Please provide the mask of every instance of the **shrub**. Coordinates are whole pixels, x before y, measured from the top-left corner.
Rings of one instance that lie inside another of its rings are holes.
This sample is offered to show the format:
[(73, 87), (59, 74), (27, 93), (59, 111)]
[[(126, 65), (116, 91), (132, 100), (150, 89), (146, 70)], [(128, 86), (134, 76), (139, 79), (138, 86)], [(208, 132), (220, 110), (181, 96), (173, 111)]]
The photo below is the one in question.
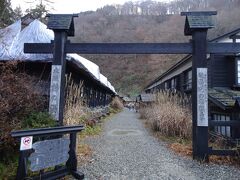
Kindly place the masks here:
[(46, 99), (36, 91), (33, 90), (36, 84), (40, 80), (37, 78), (29, 75), (23, 72), (20, 72), (18, 68), (18, 62), (10, 62), (0, 63), (0, 112), (1, 116), (0, 121), (0, 152), (1, 156), (0, 160), (5, 157), (14, 153), (18, 147), (16, 141), (10, 136), (10, 132), (15, 129), (21, 129), (21, 122), (33, 111), (43, 111), (46, 107)]
[(174, 136), (189, 139), (191, 138), (192, 128), (191, 112), (189, 108), (185, 106), (182, 106), (183, 98), (186, 98), (173, 93), (162, 91), (164, 92), (159, 92), (157, 95), (157, 99), (156, 103), (142, 109), (140, 111), (142, 117), (146, 117), (147, 121), (150, 125), (153, 130), (158, 131), (163, 135), (168, 136)]
[(49, 127), (53, 127), (57, 125), (57, 122), (46, 112), (32, 112), (27, 118), (22, 121), (22, 128), (29, 128), (27, 129), (34, 128), (38, 128)]
[(114, 97), (110, 105), (111, 108), (117, 111), (121, 111), (124, 107), (122, 102), (121, 101), (118, 97)]

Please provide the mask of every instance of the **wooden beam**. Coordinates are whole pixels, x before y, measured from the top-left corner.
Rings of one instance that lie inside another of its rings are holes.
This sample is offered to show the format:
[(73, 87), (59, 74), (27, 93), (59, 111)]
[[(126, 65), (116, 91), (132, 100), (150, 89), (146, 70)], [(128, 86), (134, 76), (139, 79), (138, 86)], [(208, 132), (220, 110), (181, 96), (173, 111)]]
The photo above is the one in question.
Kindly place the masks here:
[(212, 149), (212, 147), (209, 147), (208, 152), (209, 155), (225, 156), (236, 156), (240, 155), (237, 153), (239, 152), (235, 150), (223, 149)]
[(206, 16), (217, 15), (217, 11), (194, 11), (192, 12), (181, 12), (181, 16), (191, 16), (189, 15), (196, 16), (202, 16), (200, 15)]
[(210, 120), (209, 123), (210, 126), (239, 126), (240, 125), (240, 121), (237, 120), (223, 121)]
[[(192, 54), (192, 43), (66, 43), (66, 53), (94, 54)], [(207, 43), (207, 53), (224, 54), (234, 54), (240, 52), (240, 43)], [(53, 53), (53, 43), (24, 43), (24, 53)]]
[(235, 34), (231, 36), (230, 35), (230, 39), (240, 39), (240, 35)]
[[(66, 43), (66, 53), (70, 53), (91, 54), (187, 54), (192, 53), (192, 44), (190, 43)], [(52, 53), (53, 51), (53, 45), (49, 43), (25, 43), (24, 46), (24, 53)]]
[(54, 45), (53, 43), (24, 43), (24, 53), (32, 53), (41, 54), (45, 53), (47, 54), (51, 53), (52, 55), (53, 51)]
[(92, 54), (185, 54), (192, 53), (192, 44), (190, 43), (68, 43), (66, 46), (66, 52), (69, 53), (73, 53)]
[(208, 43), (207, 46), (207, 53), (220, 54), (232, 54), (239, 53), (240, 51), (240, 43)]
[(213, 150), (209, 152), (209, 155), (226, 156), (237, 156), (238, 155), (237, 151), (233, 150)]

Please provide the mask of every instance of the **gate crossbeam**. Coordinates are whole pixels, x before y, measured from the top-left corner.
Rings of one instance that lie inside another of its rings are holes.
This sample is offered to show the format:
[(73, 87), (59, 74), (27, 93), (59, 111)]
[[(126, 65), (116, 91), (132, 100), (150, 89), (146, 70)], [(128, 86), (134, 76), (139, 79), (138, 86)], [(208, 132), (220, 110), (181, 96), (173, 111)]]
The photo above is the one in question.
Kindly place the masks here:
[[(68, 53), (93, 54), (187, 54), (192, 53), (192, 44), (190, 43), (69, 43), (69, 42), (65, 44), (65, 52)], [(24, 46), (24, 53), (53, 53), (53, 44), (47, 43), (25, 43)]]
[[(92, 54), (192, 54), (193, 52), (192, 47), (192, 43), (69, 43), (69, 42), (65, 44), (65, 52), (68, 53)], [(240, 52), (240, 43), (207, 43), (207, 53), (228, 54), (234, 54)], [(24, 43), (24, 53), (53, 53), (53, 43)]]

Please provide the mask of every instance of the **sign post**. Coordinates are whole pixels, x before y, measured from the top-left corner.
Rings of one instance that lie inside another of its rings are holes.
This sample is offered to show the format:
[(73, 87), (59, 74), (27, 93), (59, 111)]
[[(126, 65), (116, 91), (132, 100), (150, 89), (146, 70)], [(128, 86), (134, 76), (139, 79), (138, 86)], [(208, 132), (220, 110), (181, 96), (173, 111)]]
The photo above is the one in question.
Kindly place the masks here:
[(74, 34), (74, 28), (73, 17), (77, 17), (74, 15), (48, 15), (49, 18), (48, 23), (48, 28), (53, 30), (54, 31), (53, 54), (53, 58), (51, 74), (50, 96), (49, 107), (49, 113), (57, 122), (58, 120), (59, 125), (63, 125), (63, 119), (65, 99), (64, 100), (65, 92), (64, 94), (65, 86), (65, 82), (66, 56), (65, 45), (67, 41), (67, 36), (73, 36)]
[(208, 82), (207, 77), (207, 70), (206, 47), (206, 43), (207, 30), (197, 31), (193, 33), (193, 48), (192, 73), (193, 82), (192, 87), (192, 109), (193, 131), (192, 129), (193, 137), (192, 141), (193, 147), (193, 158), (195, 159), (208, 161), (208, 101), (207, 86)]
[(54, 43), (53, 63), (52, 64), (51, 76), (50, 95), (49, 108), (49, 112), (55, 120), (59, 121), (59, 125), (63, 125), (63, 120), (64, 106), (65, 100), (64, 100), (65, 80), (65, 69), (66, 63), (65, 59), (66, 59), (65, 49), (64, 49), (67, 38), (66, 32), (62, 32), (54, 31), (55, 38)]

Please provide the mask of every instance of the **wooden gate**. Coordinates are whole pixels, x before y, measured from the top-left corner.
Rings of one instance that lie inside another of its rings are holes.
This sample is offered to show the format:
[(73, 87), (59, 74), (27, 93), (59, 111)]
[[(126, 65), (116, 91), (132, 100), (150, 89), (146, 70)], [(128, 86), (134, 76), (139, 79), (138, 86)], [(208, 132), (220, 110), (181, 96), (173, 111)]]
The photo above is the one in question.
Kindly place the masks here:
[[(54, 57), (52, 67), (52, 73), (51, 86), (58, 84), (58, 88), (51, 88), (49, 107), (50, 105), (49, 113), (55, 115), (54, 118), (62, 124), (63, 120), (64, 94), (64, 85), (65, 61), (66, 53), (99, 54), (193, 54), (192, 77), (193, 77), (192, 86), (192, 107), (193, 135), (192, 139), (193, 145), (193, 158), (200, 160), (208, 160), (208, 154), (233, 154), (233, 151), (215, 151), (208, 147), (208, 107), (207, 62), (206, 56), (209, 53), (219, 54), (240, 53), (240, 44), (236, 43), (207, 43), (207, 33), (208, 29), (213, 28), (214, 24), (212, 18), (218, 12), (214, 11), (200, 12), (182, 12), (181, 15), (186, 16), (184, 34), (187, 36), (192, 36), (192, 40), (188, 43), (71, 43), (67, 40), (67, 36), (74, 36), (74, 25), (73, 18), (78, 16), (76, 15), (69, 15), (67, 14), (59, 15), (52, 14), (48, 15), (48, 28), (54, 30), (55, 38), (52, 43), (26, 43), (24, 49), (24, 53), (53, 53)], [(57, 103), (54, 104), (52, 100), (55, 94), (59, 94)]]

